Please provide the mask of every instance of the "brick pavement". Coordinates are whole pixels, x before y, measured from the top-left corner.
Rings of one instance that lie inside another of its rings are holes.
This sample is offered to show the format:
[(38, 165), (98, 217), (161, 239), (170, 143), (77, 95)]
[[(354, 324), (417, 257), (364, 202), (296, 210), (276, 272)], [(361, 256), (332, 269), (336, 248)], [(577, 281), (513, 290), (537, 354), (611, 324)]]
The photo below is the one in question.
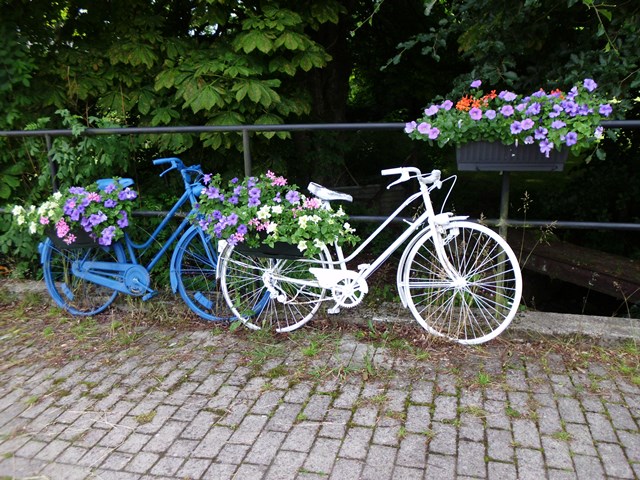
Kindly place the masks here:
[[(84, 352), (80, 355), (48, 358), (42, 351), (45, 342), (12, 342), (13, 331), (5, 325), (0, 335), (0, 478), (161, 480), (166, 479), (411, 479), (482, 478), (559, 479), (638, 478), (640, 471), (640, 388), (608, 364), (573, 350), (571, 356), (518, 342), (493, 342), (478, 349), (437, 345), (423, 350), (377, 336), (375, 344), (362, 338), (368, 332), (319, 330), (309, 326), (293, 335), (277, 337), (202, 328), (183, 332), (150, 326), (142, 339), (113, 351)], [(108, 337), (108, 326), (97, 327)]]

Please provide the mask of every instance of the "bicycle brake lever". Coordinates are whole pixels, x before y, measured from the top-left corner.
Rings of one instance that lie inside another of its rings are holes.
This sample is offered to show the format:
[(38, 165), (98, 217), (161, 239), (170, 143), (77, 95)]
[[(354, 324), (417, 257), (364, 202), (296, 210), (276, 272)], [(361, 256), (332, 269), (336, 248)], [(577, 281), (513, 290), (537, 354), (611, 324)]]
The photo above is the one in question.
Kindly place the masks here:
[(410, 177), (408, 173), (407, 172), (403, 172), (401, 175), (401, 177), (387, 186), (387, 189), (389, 189), (395, 185), (401, 183), (405, 182), (405, 181), (409, 180)]
[(177, 167), (173, 166), (164, 171), (158, 176), (162, 177), (163, 176), (170, 171), (176, 168)]

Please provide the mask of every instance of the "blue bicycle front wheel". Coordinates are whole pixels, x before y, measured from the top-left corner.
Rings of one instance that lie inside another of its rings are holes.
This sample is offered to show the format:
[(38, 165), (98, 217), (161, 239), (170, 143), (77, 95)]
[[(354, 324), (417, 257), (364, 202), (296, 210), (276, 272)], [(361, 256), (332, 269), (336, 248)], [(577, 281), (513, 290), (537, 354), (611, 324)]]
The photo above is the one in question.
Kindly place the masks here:
[(171, 265), (171, 277), (173, 288), (178, 291), (184, 301), (190, 309), (202, 318), (208, 321), (217, 321), (234, 320), (234, 315), (228, 307), (220, 290), (216, 277), (216, 272), (218, 257), (215, 243), (197, 227), (193, 226), (188, 229), (178, 242), (173, 255)]
[(118, 292), (115, 290), (75, 276), (72, 272), (72, 265), (76, 262), (92, 261), (109, 262), (126, 262), (124, 250), (119, 243), (108, 247), (93, 247), (66, 249), (56, 247), (48, 238), (41, 246), (41, 261), (46, 286), (49, 293), (56, 304), (74, 315), (90, 316), (100, 313), (113, 303)]

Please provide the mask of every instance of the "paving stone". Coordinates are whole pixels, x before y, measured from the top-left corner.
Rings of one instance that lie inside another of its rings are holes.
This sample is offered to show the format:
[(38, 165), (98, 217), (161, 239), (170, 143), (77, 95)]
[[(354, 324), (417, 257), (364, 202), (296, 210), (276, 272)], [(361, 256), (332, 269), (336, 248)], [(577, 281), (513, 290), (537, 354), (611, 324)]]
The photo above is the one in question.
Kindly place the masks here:
[(183, 463), (176, 473), (176, 478), (184, 479), (195, 479), (204, 478), (203, 476), (204, 472), (208, 469), (212, 462), (208, 459), (193, 459), (189, 458)]
[(587, 426), (578, 424), (566, 424), (566, 432), (572, 437), (569, 443), (569, 448), (573, 454), (597, 456), (597, 452), (595, 448), (594, 443)]
[(436, 479), (441, 480), (456, 479), (456, 466), (457, 460), (455, 456), (443, 455), (429, 453), (427, 460), (427, 464), (424, 477), (426, 479)]
[(517, 460), (518, 472), (518, 478), (522, 480), (538, 480), (545, 477), (546, 473), (542, 451), (524, 448), (515, 448), (515, 456)]
[(250, 448), (248, 445), (226, 443), (222, 448), (220, 452), (216, 457), (216, 462), (227, 464), (241, 464)]
[(290, 450), (302, 452), (309, 452), (314, 444), (315, 438), (320, 428), (320, 424), (305, 421), (294, 426), (287, 435), (282, 446), (283, 450)]
[(485, 477), (486, 468), (485, 461), (485, 448), (483, 444), (464, 440), (461, 440), (458, 445), (457, 458), (457, 474), (480, 477)]
[(355, 460), (344, 458), (338, 458), (329, 477), (330, 480), (360, 480), (360, 474), (363, 468), (362, 462)]
[(453, 425), (434, 422), (432, 426), (433, 437), (429, 443), (428, 450), (431, 453), (437, 453), (447, 455), (455, 455), (457, 451), (457, 433), (455, 428)]
[(500, 430), (492, 428), (487, 430), (487, 454), (491, 460), (497, 460), (501, 462), (513, 462), (515, 459), (515, 453), (513, 449), (513, 437), (510, 430)]
[(509, 463), (505, 463), (490, 461), (487, 466), (487, 478), (490, 480), (501, 480), (518, 478), (515, 464)]
[(532, 420), (526, 419), (515, 419), (512, 423), (514, 441), (516, 445), (527, 448), (540, 449), (541, 445), (540, 437), (538, 431), (537, 425)]
[(426, 438), (422, 435), (408, 434), (401, 440), (399, 450), (397, 455), (396, 464), (402, 466), (415, 468), (423, 470), (426, 465), (427, 449)]
[(277, 409), (267, 424), (265, 429), (286, 432), (290, 430), (297, 419), (302, 409), (302, 405), (294, 403), (282, 403)]
[(262, 431), (260, 435), (252, 446), (247, 456), (247, 460), (251, 463), (269, 466), (276, 456), (284, 440), (286, 434), (282, 432), (270, 431)]
[(318, 394), (312, 396), (309, 400), (302, 413), (307, 420), (322, 421), (332, 401), (331, 396), (327, 395), (316, 395)]
[(434, 383), (426, 381), (419, 381), (412, 385), (410, 396), (410, 402), (416, 404), (431, 404), (433, 400)]
[(304, 463), (304, 467), (306, 470), (319, 473), (330, 474), (340, 446), (340, 441), (338, 440), (326, 438), (318, 438), (307, 458)]
[(214, 458), (220, 451), (222, 447), (232, 435), (233, 430), (227, 427), (220, 426), (212, 427), (193, 452), (193, 457), (200, 458)]
[(219, 480), (230, 480), (236, 478), (235, 473), (238, 468), (238, 465), (234, 464), (212, 463), (209, 468), (205, 473), (203, 477), (204, 479)]
[(306, 453), (287, 451), (280, 451), (264, 477), (265, 480), (292, 480), (297, 478), (298, 472), (306, 458)]
[(422, 405), (408, 405), (405, 424), (406, 430), (409, 432), (421, 433), (426, 432), (429, 428), (431, 420), (430, 407)]
[(347, 410), (332, 408), (327, 413), (321, 427), (319, 434), (320, 436), (334, 438), (343, 438), (347, 429), (347, 425), (351, 418), (352, 414), (351, 410)]
[(438, 395), (435, 399), (435, 407), (433, 415), (433, 421), (440, 422), (444, 420), (453, 420), (457, 417), (458, 411), (458, 401), (457, 397), (444, 395)]
[(610, 477), (625, 478), (634, 478), (634, 474), (631, 468), (622, 448), (617, 444), (601, 442), (597, 444), (597, 449), (603, 464), (606, 475)]
[(132, 458), (130, 462), (126, 466), (124, 470), (137, 473), (147, 473), (161, 456), (151, 452), (139, 452)]
[(353, 459), (362, 459), (366, 458), (372, 436), (373, 436), (373, 430), (365, 427), (353, 427), (348, 429), (338, 456)]
[(396, 466), (393, 473), (394, 478), (397, 478), (405, 480), (422, 480), (423, 476), (423, 470), (421, 469), (407, 467), (401, 466)]
[(630, 430), (637, 431), (638, 427), (627, 407), (623, 405), (614, 403), (607, 403), (607, 409), (610, 416), (613, 427), (617, 429), (624, 430)]
[(594, 480), (605, 479), (606, 477), (600, 461), (596, 456), (574, 455), (573, 460), (576, 474), (579, 479), (585, 479)]
[(569, 446), (569, 442), (560, 440), (547, 436), (542, 436), (542, 449), (544, 453), (546, 463), (548, 467), (564, 470), (564, 469), (571, 470), (573, 469), (571, 454)]
[(166, 456), (159, 459), (154, 465), (149, 472), (153, 475), (158, 475), (170, 477), (173, 477), (180, 467), (184, 462), (184, 458)]
[(242, 421), (229, 440), (229, 442), (233, 443), (252, 444), (259, 435), (262, 429), (269, 419), (266, 415), (247, 415)]
[(334, 400), (333, 405), (334, 408), (349, 409), (353, 407), (358, 399), (360, 394), (361, 386), (360, 384), (345, 384), (341, 389), (339, 396)]

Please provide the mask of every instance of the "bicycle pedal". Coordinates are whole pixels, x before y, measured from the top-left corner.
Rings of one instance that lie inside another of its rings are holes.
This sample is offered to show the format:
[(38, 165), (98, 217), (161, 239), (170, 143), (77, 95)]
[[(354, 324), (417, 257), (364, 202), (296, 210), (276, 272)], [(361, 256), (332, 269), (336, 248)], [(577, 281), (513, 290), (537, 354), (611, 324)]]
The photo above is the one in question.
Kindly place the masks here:
[(336, 306), (327, 309), (327, 313), (331, 315), (335, 315), (340, 313), (340, 307), (336, 305)]
[(159, 293), (156, 291), (150, 291), (152, 292), (148, 293), (141, 298), (143, 299), (141, 300), (146, 301), (156, 296)]

